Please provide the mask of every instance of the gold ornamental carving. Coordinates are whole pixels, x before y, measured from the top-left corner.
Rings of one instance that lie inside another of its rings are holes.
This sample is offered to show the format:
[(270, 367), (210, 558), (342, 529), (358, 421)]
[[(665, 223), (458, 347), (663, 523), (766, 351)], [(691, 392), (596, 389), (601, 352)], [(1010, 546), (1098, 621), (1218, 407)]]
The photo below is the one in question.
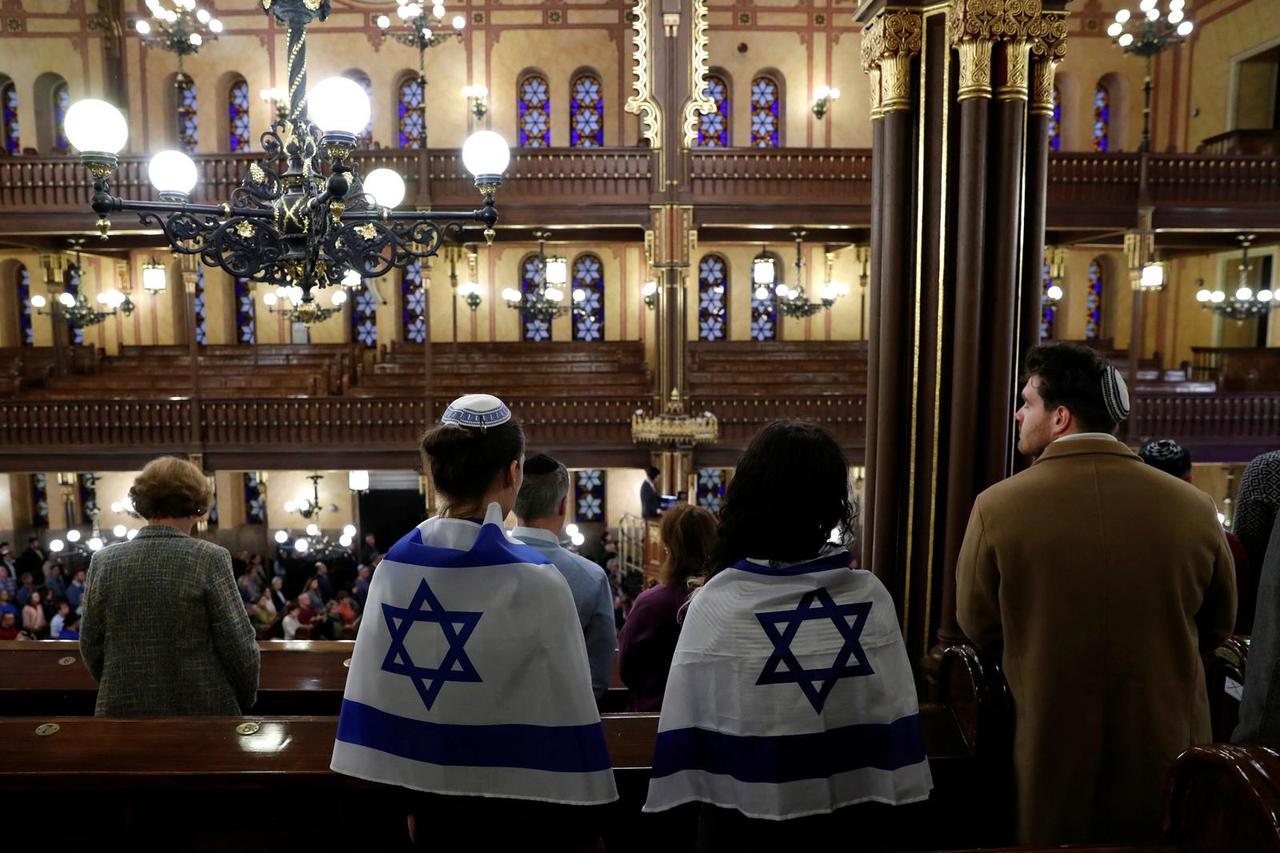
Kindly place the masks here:
[(696, 144), (701, 115), (716, 111), (715, 102), (706, 95), (706, 78), (709, 62), (709, 47), (707, 13), (707, 0), (693, 0), (691, 17), (692, 39), (690, 58), (690, 90), (689, 97), (684, 106), (682, 118), (683, 147), (690, 148)]
[(882, 96), (881, 111), (885, 113), (910, 109), (912, 100), (911, 81), (911, 54), (898, 54), (882, 59), (880, 63), (881, 89)]
[(1028, 110), (1030, 114), (1052, 116), (1053, 112), (1053, 96), (1055, 73), (1057, 62), (1037, 59), (1031, 62), (1030, 90)]
[(627, 112), (638, 115), (641, 120), (642, 134), (654, 150), (662, 148), (661, 123), (661, 110), (653, 94), (650, 70), (649, 25), (651, 0), (635, 0), (633, 12), (633, 76), (632, 83), (634, 94), (626, 101), (624, 108)]
[(948, 16), (949, 37), (952, 45), (958, 47), (964, 40), (1028, 40), (1042, 13), (1041, 0), (951, 0)]
[(1028, 100), (1028, 72), (1030, 48), (1029, 42), (1018, 40), (1007, 42), (1004, 46), (1005, 61), (1003, 78), (996, 92), (996, 99), (1001, 100)]
[(1056, 65), (1066, 57), (1066, 13), (1043, 12), (1031, 31), (1031, 59), (1029, 112), (1034, 115), (1053, 115), (1053, 93)]
[(905, 10), (898, 10), (880, 15), (868, 23), (862, 31), (861, 60), (870, 82), (871, 116), (874, 120), (887, 112), (911, 109), (911, 60), (921, 52), (923, 33), (923, 22), (919, 14)]
[(991, 79), (991, 60), (993, 43), (988, 40), (967, 40), (960, 43), (958, 47), (960, 61), (959, 72), (959, 82), (957, 99), (961, 101), (976, 98), (990, 98), (992, 94)]

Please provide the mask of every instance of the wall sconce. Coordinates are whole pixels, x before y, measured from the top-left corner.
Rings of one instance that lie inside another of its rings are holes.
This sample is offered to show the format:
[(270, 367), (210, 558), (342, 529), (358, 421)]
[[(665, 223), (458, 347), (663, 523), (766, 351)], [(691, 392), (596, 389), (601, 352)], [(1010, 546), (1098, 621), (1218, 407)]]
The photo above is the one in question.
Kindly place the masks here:
[(658, 288), (658, 283), (654, 280), (649, 280), (642, 287), (642, 296), (645, 307), (651, 310), (656, 309), (656, 305)]
[(369, 470), (350, 470), (348, 473), (348, 487), (350, 491), (357, 492), (368, 492), (370, 485)]
[(164, 292), (167, 288), (167, 275), (165, 266), (152, 260), (142, 265), (142, 287), (145, 292), (154, 295)]
[(1156, 260), (1155, 236), (1152, 228), (1150, 212), (1145, 210), (1140, 213), (1138, 229), (1129, 231), (1125, 234), (1124, 243), (1130, 276), (1132, 290), (1160, 292), (1166, 283), (1164, 265)]
[(761, 252), (754, 257), (752, 263), (752, 281), (755, 286), (755, 294), (757, 299), (762, 300), (767, 299), (776, 280), (774, 259), (767, 252), (766, 248), (762, 246)]
[(259, 94), (260, 99), (265, 103), (274, 107), (277, 121), (282, 121), (287, 117), (289, 98), (288, 91), (282, 87), (272, 87), (261, 90)]
[(840, 97), (840, 92), (839, 88), (824, 85), (815, 91), (815, 99), (812, 108), (813, 113), (818, 120), (822, 120), (826, 114), (833, 106), (833, 102)]
[(1163, 289), (1165, 281), (1165, 266), (1163, 262), (1152, 261), (1143, 266), (1140, 274), (1139, 289), (1146, 291), (1159, 291)]
[(487, 88), (482, 85), (468, 85), (463, 87), (463, 94), (470, 102), (470, 112), (478, 123), (487, 114), (487, 104), (486, 100), (488, 92)]
[(466, 304), (473, 312), (477, 310), (482, 303), (482, 290), (479, 284), (472, 282), (466, 282), (458, 287), (458, 292), (463, 298)]

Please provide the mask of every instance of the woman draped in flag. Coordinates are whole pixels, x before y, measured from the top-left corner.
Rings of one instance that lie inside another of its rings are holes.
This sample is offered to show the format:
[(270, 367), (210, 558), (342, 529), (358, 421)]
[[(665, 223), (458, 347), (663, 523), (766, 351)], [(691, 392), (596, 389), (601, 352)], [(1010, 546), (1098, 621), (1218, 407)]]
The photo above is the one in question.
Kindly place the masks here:
[(897, 806), (927, 799), (932, 783), (920, 731), (917, 696), (893, 601), (874, 574), (850, 568), (851, 555), (841, 543), (851, 539), (855, 510), (850, 497), (847, 460), (835, 441), (817, 425), (783, 420), (761, 430), (744, 454), (727, 489), (710, 577), (688, 606), (664, 695), (646, 811), (659, 811), (700, 801), (699, 850), (761, 849), (776, 842), (791, 850), (830, 839), (833, 831), (855, 850), (868, 847), (868, 814), (836, 811), (864, 801)]
[(589, 847), (599, 834), (598, 809), (582, 808), (618, 799), (605, 738), (594, 700), (584, 642), (570, 591), (561, 574), (536, 551), (509, 538), (501, 526), (521, 487), (525, 435), (503, 402), (489, 395), (468, 395), (456, 400), (422, 440), (421, 448), (442, 506), (439, 515), (420, 524), (389, 550), (374, 575), (347, 682), (331, 766), (334, 771), (423, 792), (410, 797), (415, 839), (418, 848), (573, 850)]

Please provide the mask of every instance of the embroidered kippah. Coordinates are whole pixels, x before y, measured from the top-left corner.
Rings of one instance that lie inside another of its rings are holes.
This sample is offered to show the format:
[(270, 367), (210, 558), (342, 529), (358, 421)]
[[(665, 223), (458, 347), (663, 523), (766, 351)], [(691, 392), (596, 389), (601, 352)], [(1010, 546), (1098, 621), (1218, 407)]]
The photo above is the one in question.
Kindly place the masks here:
[(1120, 373), (1113, 365), (1107, 364), (1104, 369), (1101, 379), (1101, 387), (1104, 403), (1109, 414), (1114, 421), (1118, 423), (1126, 419), (1130, 412), (1130, 398), (1126, 383)]
[(458, 398), (449, 405), (441, 418), (441, 423), (450, 423), (465, 427), (485, 429), (503, 424), (511, 420), (512, 415), (508, 407), (497, 397), (486, 394), (470, 394)]
[(1146, 461), (1150, 463), (1169, 461), (1181, 461), (1189, 454), (1178, 442), (1168, 439), (1148, 441), (1140, 450), (1139, 455)]

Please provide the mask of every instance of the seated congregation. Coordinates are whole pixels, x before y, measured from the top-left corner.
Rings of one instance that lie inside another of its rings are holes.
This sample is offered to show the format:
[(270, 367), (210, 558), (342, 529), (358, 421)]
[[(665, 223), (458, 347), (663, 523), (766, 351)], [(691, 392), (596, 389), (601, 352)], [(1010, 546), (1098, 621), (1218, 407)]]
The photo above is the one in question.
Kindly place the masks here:
[[(178, 833), (184, 849), (272, 849), (316, 841), (367, 849), (654, 850), (802, 849), (834, 840), (860, 851), (1111, 844), (1111, 851), (1280, 850), (1279, 710), (1270, 702), (1280, 544), (1274, 487), (1280, 454), (1261, 458), (1246, 478), (1258, 495), (1249, 539), (1230, 545), (1209, 498), (1185, 481), (1189, 457), (1173, 442), (1154, 442), (1138, 454), (1113, 437), (1130, 406), (1118, 371), (1085, 347), (1047, 343), (1029, 353), (1017, 422), (1020, 452), (1036, 461), (975, 501), (956, 572), (958, 621), (973, 644), (945, 648), (929, 672), (912, 670), (893, 598), (872, 570), (852, 567), (857, 518), (844, 451), (819, 425), (782, 420), (760, 430), (738, 462), (718, 517), (703, 508), (676, 504), (658, 519), (665, 574), (621, 609), (608, 570), (561, 546), (570, 481), (561, 462), (527, 448), (522, 426), (502, 401), (485, 393), (460, 396), (421, 439), (421, 453), (442, 507), (385, 551), (368, 540), (352, 577), (319, 563), (301, 585), (253, 555), (240, 559), (190, 533), (211, 500), (206, 479), (190, 462), (157, 458), (139, 475), (130, 496), (148, 523), (135, 539), (103, 548), (61, 593), (59, 631), (22, 615), (27, 632), (74, 642), (0, 644), (0, 739), (9, 758), (0, 789), (69, 794), (85, 807), (61, 831), (81, 840), (105, 831), (145, 844)], [(1220, 648), (1249, 649), (1232, 635), (1257, 600), (1253, 655), (1266, 665), (1223, 672)], [(1239, 714), (1238, 745), (1212, 744), (1226, 714)], [(1242, 709), (1224, 707), (1223, 680), (1245, 684)], [(20, 604), (42, 611), (34, 578), (24, 572)], [(602, 713), (606, 696), (624, 686), (627, 713)], [(340, 642), (290, 643), (305, 632)]]

